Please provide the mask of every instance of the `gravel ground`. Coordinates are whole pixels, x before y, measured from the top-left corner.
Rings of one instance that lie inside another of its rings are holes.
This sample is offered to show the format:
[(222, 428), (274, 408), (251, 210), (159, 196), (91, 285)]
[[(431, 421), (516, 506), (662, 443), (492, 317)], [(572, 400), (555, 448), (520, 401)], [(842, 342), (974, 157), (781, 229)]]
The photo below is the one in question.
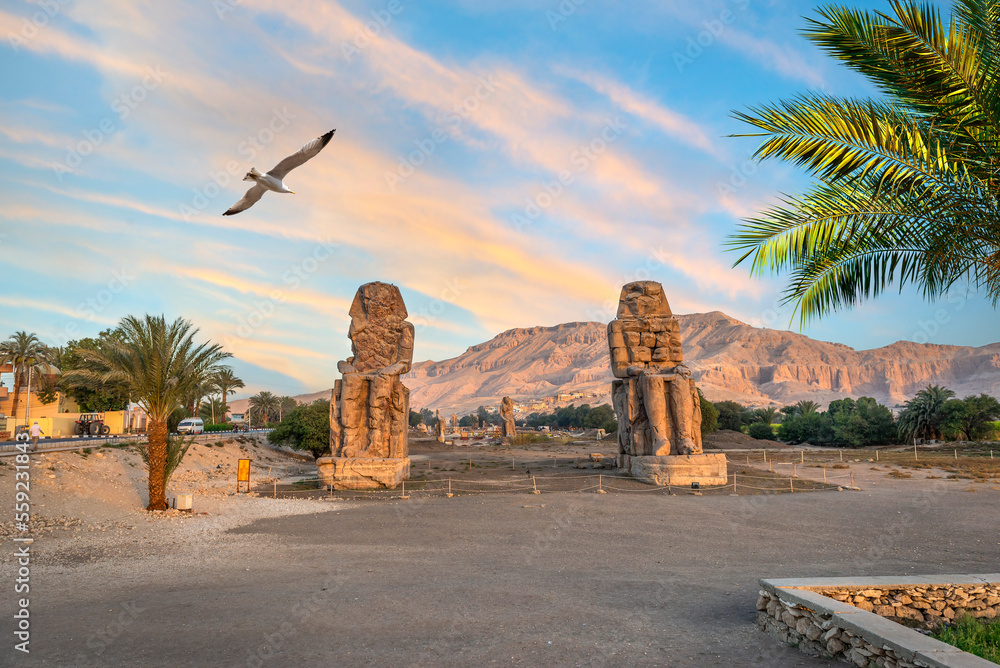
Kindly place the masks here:
[[(59, 483), (40, 487), (36, 501), (48, 519), (32, 547), (30, 657), (12, 650), (15, 566), (9, 537), (0, 553), (0, 580), (8, 582), (0, 607), (8, 645), (0, 648), (0, 665), (77, 666), (341, 666), (368, 665), (455, 666), (501, 665), (616, 666), (841, 666), (806, 657), (759, 632), (754, 624), (758, 577), (1000, 572), (998, 489), (988, 483), (966, 492), (966, 484), (873, 477), (862, 491), (752, 496), (681, 496), (573, 493), (412, 498), (379, 502), (271, 499), (231, 493), (230, 484), (214, 467), (250, 453), (262, 475), (283, 466), (284, 455), (235, 443), (199, 451), (178, 474), (176, 491), (198, 487), (195, 515), (141, 512), (142, 471), (127, 451), (96, 456), (63, 455), (39, 461), (38, 475)], [(0, 502), (11, 508), (12, 469), (0, 467)]]

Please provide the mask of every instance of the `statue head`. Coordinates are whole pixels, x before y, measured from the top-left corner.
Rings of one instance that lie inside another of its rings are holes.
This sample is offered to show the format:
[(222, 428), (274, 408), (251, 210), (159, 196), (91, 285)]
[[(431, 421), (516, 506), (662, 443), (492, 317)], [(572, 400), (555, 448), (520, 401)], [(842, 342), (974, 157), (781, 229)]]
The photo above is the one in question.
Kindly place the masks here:
[(672, 316), (671, 311), (661, 284), (654, 281), (637, 281), (625, 285), (622, 289), (616, 318), (628, 317), (661, 316)]
[[(372, 282), (361, 286), (358, 290), (350, 309), (351, 323), (348, 335), (352, 342), (353, 363), (359, 372), (382, 368), (399, 361), (410, 361), (400, 359), (400, 344), (404, 343), (404, 332), (413, 327), (405, 321), (408, 314), (399, 290), (395, 285), (379, 282)], [(408, 347), (412, 351), (412, 335)]]

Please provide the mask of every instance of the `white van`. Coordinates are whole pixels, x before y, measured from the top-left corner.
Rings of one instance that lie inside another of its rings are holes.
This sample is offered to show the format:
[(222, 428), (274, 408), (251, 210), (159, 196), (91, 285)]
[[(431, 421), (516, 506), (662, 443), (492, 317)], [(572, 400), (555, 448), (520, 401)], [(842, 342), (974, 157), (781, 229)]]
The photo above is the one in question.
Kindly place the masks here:
[(187, 418), (180, 422), (177, 430), (179, 434), (190, 434), (192, 435), (204, 433), (204, 421), (200, 418)]

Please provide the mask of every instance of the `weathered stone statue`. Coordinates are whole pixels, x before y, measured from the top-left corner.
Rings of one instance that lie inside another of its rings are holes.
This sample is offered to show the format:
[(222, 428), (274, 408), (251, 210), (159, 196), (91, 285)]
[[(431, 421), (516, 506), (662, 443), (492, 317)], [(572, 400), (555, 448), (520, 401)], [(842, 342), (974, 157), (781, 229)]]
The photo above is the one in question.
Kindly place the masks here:
[(440, 414), (440, 410), (436, 411), (437, 422), (436, 427), (437, 441), (441, 443), (445, 443), (445, 423)]
[(510, 397), (503, 397), (500, 409), (500, 414), (503, 421), (501, 425), (501, 434), (502, 442), (509, 443), (511, 438), (516, 434), (513, 402)]
[(459, 419), (457, 414), (452, 414), (450, 418), (450, 422), (449, 426), (452, 434), (457, 433), (459, 429)]
[(350, 310), (351, 323), (348, 335), (352, 342), (352, 356), (337, 364), (343, 378), (336, 381), (330, 406), (331, 444), (332, 456), (317, 459), (321, 479), (337, 488), (352, 489), (393, 488), (409, 476), (408, 440), (409, 390), (400, 382), (400, 376), (408, 372), (412, 363), (414, 328), (406, 319), (407, 312), (398, 287), (374, 281), (359, 288)]
[(618, 468), (644, 480), (658, 484), (687, 484), (696, 480), (704, 484), (722, 484), (726, 482), (725, 455), (702, 455), (700, 402), (694, 381), (690, 379), (690, 371), (684, 364), (678, 323), (672, 314), (661, 285), (653, 281), (641, 281), (625, 285), (622, 290), (616, 319), (608, 325), (608, 337), (613, 375), (620, 380), (613, 381), (612, 398), (618, 422)]

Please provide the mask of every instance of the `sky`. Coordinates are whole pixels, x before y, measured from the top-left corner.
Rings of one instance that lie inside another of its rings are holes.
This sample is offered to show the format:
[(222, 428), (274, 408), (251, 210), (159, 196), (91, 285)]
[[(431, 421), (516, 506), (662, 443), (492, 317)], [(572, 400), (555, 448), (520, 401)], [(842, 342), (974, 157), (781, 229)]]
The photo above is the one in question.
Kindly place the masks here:
[[(0, 0), (0, 181), (0, 246), (6, 275), (0, 295), (0, 338), (18, 330), (34, 331), (50, 346), (98, 333), (132, 313), (187, 318), (200, 328), (199, 337), (223, 343), (250, 393), (263, 389), (289, 395), (331, 387), (339, 360), (349, 355), (348, 308), (359, 285), (376, 279), (399, 285), (416, 329), (415, 360), (451, 358), (507, 329), (613, 318), (621, 285), (632, 280), (659, 280), (677, 314), (720, 310), (750, 324), (797, 331), (864, 350), (903, 340), (978, 346), (996, 341), (996, 313), (989, 301), (964, 286), (934, 304), (908, 289), (800, 328), (781, 299), (782, 277), (753, 278), (724, 244), (741, 220), (786, 194), (804, 191), (809, 177), (790, 165), (749, 159), (760, 140), (728, 136), (748, 131), (731, 112), (817, 90), (844, 96), (872, 96), (870, 85), (801, 38), (804, 16), (815, 15), (812, 3), (742, 0), (598, 2), (594, 0), (174, 0)], [(242, 177), (251, 166), (264, 171), (315, 137), (337, 128), (324, 152), (284, 180), (296, 194), (270, 194), (236, 217), (221, 216), (247, 189)], [(886, 8), (886, 2), (855, 2), (853, 6)]]

